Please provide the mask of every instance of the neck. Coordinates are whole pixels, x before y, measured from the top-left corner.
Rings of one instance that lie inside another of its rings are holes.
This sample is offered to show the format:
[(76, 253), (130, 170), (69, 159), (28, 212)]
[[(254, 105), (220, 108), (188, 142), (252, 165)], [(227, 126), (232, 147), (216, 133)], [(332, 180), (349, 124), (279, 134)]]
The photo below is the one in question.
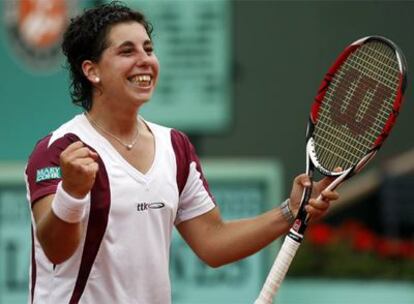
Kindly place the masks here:
[(127, 142), (123, 139), (107, 130), (90, 116), (86, 111), (85, 114), (92, 125), (98, 130), (102, 133), (117, 141), (120, 144), (125, 147), (128, 151), (132, 150), (136, 143), (137, 143), (139, 136), (139, 131), (138, 124), (136, 124), (136, 132), (134, 136), (131, 140)]
[(109, 108), (106, 106), (99, 106), (99, 104), (94, 104), (92, 108), (88, 113), (90, 119), (97, 124), (102, 128), (116, 136), (128, 138), (136, 133), (137, 128), (139, 123), (138, 118), (138, 109), (123, 109), (119, 107), (115, 108)]

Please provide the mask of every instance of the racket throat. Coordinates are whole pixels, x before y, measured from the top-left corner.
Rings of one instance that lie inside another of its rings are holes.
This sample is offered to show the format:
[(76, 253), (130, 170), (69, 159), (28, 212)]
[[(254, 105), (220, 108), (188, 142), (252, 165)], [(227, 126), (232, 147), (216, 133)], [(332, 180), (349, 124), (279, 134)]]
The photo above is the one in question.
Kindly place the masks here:
[(364, 157), (356, 166), (354, 170), (353, 174), (355, 174), (361, 171), (366, 165), (375, 155), (377, 152), (379, 148), (378, 146), (378, 148), (373, 150)]

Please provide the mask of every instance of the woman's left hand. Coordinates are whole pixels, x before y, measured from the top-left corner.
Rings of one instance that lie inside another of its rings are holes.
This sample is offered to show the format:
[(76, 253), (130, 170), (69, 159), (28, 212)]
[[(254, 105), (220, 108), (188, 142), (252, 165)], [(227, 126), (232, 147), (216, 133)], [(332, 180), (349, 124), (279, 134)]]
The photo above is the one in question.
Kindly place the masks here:
[[(339, 194), (335, 191), (325, 190), (328, 185), (335, 180), (335, 177), (326, 177), (318, 181), (313, 183), (312, 188), (312, 194), (307, 206), (305, 206), (305, 209), (308, 213), (313, 221), (317, 220), (324, 216), (327, 212), (330, 206), (331, 201), (335, 201), (339, 198)], [(290, 197), (290, 207), (296, 216), (299, 207), (300, 201), (305, 187), (310, 187), (311, 183), (310, 178), (305, 174), (301, 174), (294, 179), (293, 185)], [(321, 199), (317, 201), (317, 199), (321, 194)]]

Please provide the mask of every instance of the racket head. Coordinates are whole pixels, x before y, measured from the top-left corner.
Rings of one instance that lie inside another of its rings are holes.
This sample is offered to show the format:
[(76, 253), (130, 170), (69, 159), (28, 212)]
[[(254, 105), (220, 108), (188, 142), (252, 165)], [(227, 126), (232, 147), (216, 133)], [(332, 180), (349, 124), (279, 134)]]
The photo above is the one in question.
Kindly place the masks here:
[[(307, 133), (307, 152), (315, 168), (324, 175), (331, 176), (340, 176), (346, 171), (351, 171), (350, 176), (358, 171), (372, 158), (388, 136), (396, 120), (402, 103), (407, 81), (407, 65), (404, 55), (397, 45), (388, 39), (380, 36), (368, 36), (354, 42), (343, 51), (328, 71), (323, 80), (311, 109)], [(338, 167), (343, 169), (338, 172), (333, 171)]]

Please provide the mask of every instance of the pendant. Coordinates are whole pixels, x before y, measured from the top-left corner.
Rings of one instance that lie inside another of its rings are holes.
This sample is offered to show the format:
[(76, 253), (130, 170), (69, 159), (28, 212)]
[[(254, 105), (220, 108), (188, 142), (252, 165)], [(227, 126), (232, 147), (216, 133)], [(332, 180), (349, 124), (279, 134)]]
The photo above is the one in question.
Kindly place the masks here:
[(128, 144), (130, 145), (126, 145), (127, 150), (131, 150), (133, 148), (133, 144)]

